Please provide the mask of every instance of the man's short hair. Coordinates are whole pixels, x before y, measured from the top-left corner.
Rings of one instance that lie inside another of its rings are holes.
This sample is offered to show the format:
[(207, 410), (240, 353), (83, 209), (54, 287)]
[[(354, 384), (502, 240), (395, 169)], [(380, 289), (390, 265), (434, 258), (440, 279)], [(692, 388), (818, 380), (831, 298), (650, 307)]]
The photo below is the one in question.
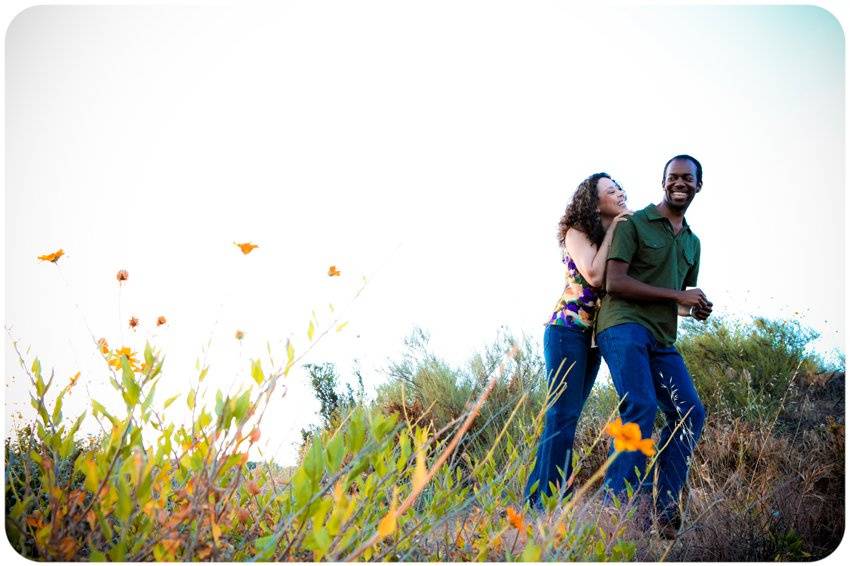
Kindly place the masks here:
[(672, 161), (677, 160), (688, 160), (692, 162), (696, 168), (696, 175), (697, 185), (702, 185), (702, 167), (700, 163), (697, 159), (692, 156), (685, 154), (681, 154), (673, 157), (666, 163), (663, 170), (662, 179), (662, 186), (665, 182), (666, 178), (666, 172), (669, 165)]

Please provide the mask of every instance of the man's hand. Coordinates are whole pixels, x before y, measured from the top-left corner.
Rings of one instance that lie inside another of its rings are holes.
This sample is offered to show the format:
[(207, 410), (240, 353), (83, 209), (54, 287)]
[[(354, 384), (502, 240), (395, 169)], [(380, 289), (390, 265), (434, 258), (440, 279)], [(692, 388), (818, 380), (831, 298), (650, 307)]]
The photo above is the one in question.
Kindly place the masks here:
[(678, 291), (676, 302), (681, 305), (689, 308), (694, 307), (698, 308), (701, 310), (709, 309), (709, 314), (712, 305), (702, 290), (698, 288), (693, 289)]
[(692, 307), (691, 312), (692, 317), (697, 320), (702, 321), (706, 320), (710, 316), (712, 312), (712, 307), (710, 302), (708, 308)]

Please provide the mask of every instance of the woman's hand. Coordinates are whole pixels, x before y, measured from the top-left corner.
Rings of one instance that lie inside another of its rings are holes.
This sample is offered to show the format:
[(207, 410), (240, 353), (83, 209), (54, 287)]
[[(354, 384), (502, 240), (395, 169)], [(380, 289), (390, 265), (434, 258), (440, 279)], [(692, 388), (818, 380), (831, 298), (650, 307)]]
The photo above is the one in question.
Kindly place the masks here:
[(607, 230), (607, 232), (613, 233), (618, 223), (625, 220), (635, 212), (630, 210), (625, 210), (616, 216), (612, 221)]

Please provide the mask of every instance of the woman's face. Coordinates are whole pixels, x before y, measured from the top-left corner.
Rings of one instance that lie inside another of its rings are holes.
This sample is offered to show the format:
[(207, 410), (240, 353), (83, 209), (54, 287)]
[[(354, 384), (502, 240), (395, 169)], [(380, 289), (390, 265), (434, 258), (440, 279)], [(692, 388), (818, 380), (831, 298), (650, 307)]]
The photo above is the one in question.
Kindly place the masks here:
[(598, 208), (601, 216), (606, 217), (614, 217), (627, 210), (625, 205), (626, 201), (626, 197), (625, 193), (615, 182), (608, 178), (602, 177), (597, 184)]

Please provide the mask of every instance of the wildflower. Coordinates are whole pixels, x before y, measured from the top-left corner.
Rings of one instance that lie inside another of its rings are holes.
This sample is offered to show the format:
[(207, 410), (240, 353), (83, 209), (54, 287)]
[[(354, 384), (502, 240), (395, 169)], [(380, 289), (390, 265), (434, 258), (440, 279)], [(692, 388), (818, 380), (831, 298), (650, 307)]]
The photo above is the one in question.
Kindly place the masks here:
[(157, 326), (161, 326), (167, 323), (166, 317), (165, 317), (161, 315), (157, 318), (156, 324)]
[(397, 517), (396, 519), (397, 505), (398, 491), (397, 487), (393, 487), (393, 495), (389, 511), (379, 523), (378, 528), (378, 533), (381, 538), (385, 538), (391, 535), (397, 529)]
[(245, 508), (240, 508), (238, 511), (238, 518), (241, 523), (245, 523), (246, 522), (250, 519), (251, 515), (249, 510)]
[(235, 334), (236, 339), (238, 340), (242, 340), (244, 337), (244, 332), (241, 330), (237, 330)]
[(616, 451), (635, 451), (639, 450), (645, 455), (650, 457), (655, 454), (654, 442), (651, 438), (642, 440), (639, 426), (635, 423), (627, 423), (623, 424), (621, 419), (617, 418), (615, 421), (607, 424), (605, 429), (608, 434), (614, 438), (614, 447)]
[(128, 273), (126, 270), (122, 269), (117, 272), (116, 277), (116, 278), (119, 282), (119, 284), (122, 283), (128, 279)]
[(129, 328), (134, 329), (138, 326), (139, 322), (139, 321), (137, 317), (134, 316), (130, 318), (129, 323)]
[(328, 275), (332, 277), (341, 275), (341, 272), (339, 271), (335, 265), (331, 265), (328, 270)]
[(60, 257), (64, 255), (63, 248), (56, 251), (46, 255), (38, 256), (38, 259), (44, 261), (48, 261), (53, 263), (57, 263)]
[(80, 372), (78, 371), (75, 375), (71, 377), (70, 381), (69, 388), (73, 387), (77, 382), (80, 376)]
[(243, 243), (239, 243), (233, 242), (242, 252), (242, 253), (246, 255), (250, 253), (251, 251), (260, 246), (247, 242)]
[(251, 480), (253, 481), (248, 482), (246, 486), (247, 491), (253, 496), (255, 496), (259, 494), (261, 490), (256, 481)]
[(122, 369), (121, 358), (123, 357), (127, 358), (128, 363), (131, 368), (138, 371), (138, 361), (135, 357), (136, 354), (128, 347), (123, 347), (114, 351), (112, 359), (109, 360), (109, 365), (117, 369)]
[(109, 353), (109, 347), (107, 342), (105, 338), (102, 338), (98, 339), (97, 344), (101, 353), (105, 355)]
[(255, 427), (250, 433), (249, 435), (249, 439), (252, 444), (257, 442), (260, 438), (261, 434), (259, 428)]
[(523, 530), (525, 526), (524, 519), (522, 514), (515, 511), (512, 507), (507, 507), (506, 512), (508, 521), (512, 526), (518, 530)]

